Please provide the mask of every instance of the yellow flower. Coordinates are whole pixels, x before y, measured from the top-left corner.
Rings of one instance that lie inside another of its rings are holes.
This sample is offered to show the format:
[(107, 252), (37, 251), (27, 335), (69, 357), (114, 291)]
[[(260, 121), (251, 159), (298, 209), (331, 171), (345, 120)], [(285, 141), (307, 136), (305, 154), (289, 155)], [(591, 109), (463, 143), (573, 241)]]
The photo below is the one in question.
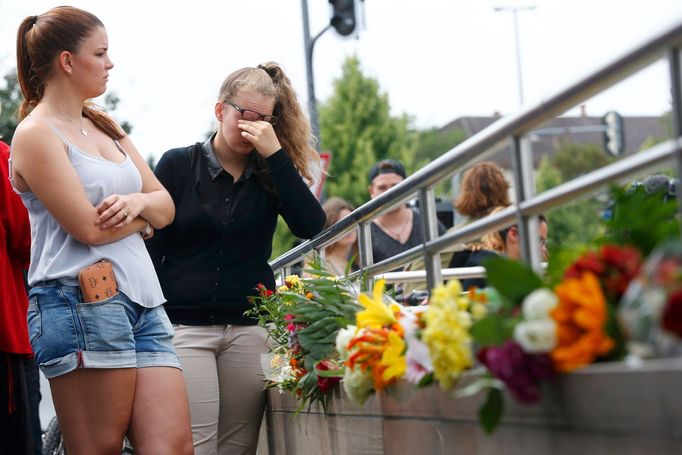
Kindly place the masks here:
[(466, 297), (461, 295), (461, 287), (456, 280), (452, 280), (445, 286), (440, 286), (434, 289), (430, 301), (429, 307), (423, 316), (426, 326), (422, 333), (422, 341), (428, 346), (434, 369), (434, 376), (439, 382), (443, 389), (448, 390), (452, 388), (463, 370), (471, 367), (473, 363), (472, 355), (471, 338), (469, 332), (472, 322), (471, 316), (468, 312), (469, 301)]
[(285, 277), (285, 285), (283, 286), (284, 290), (301, 294), (305, 293), (304, 292), (303, 284), (300, 279), (298, 275), (290, 275)]
[(394, 331), (391, 331), (388, 335), (388, 344), (383, 353), (380, 364), (381, 365), (386, 368), (383, 372), (383, 380), (389, 382), (394, 379), (398, 379), (404, 375), (407, 367), (407, 362), (404, 355), (406, 344), (402, 337)]
[(356, 313), (357, 328), (373, 327), (376, 328), (397, 323), (397, 319), (390, 306), (383, 302), (383, 293), (385, 285), (385, 280), (378, 280), (375, 284), (373, 291), (373, 297), (371, 298), (364, 294), (359, 295), (359, 302), (365, 309)]
[(471, 310), (473, 318), (477, 321), (483, 318), (487, 313), (487, 307), (484, 303), (476, 302), (471, 305), (472, 306)]

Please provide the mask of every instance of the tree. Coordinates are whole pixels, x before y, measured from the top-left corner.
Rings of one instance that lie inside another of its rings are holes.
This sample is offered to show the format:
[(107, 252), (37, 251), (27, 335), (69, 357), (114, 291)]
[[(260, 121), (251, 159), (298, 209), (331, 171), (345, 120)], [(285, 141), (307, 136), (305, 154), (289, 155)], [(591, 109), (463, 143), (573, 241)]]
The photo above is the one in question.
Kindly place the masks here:
[(5, 87), (0, 89), (0, 104), (1, 108), (0, 117), (0, 138), (7, 143), (11, 143), (13, 135), (17, 125), (17, 114), (18, 108), (23, 101), (17, 77), (16, 71), (10, 71), (4, 77), (5, 83)]
[(446, 131), (442, 131), (436, 127), (418, 132), (418, 142), (414, 157), (414, 161), (416, 168), (420, 168), (439, 157), (450, 150), (463, 141), (468, 137), (466, 132), (457, 128)]
[(408, 128), (410, 120), (405, 114), (398, 117), (391, 117), (388, 95), (380, 92), (379, 84), (376, 79), (364, 76), (361, 70), (359, 60), (355, 55), (346, 59), (343, 64), (341, 77), (334, 81), (334, 93), (327, 102), (322, 104), (319, 109), (321, 144), (321, 149), (330, 152), (332, 157), (326, 188), (327, 194), (344, 198), (356, 206), (360, 205), (368, 200), (367, 187), (367, 174), (374, 163), (382, 158), (391, 158), (401, 160), (408, 171), (414, 170), (414, 153), (417, 148), (418, 135)]
[[(426, 165), (450, 150), (460, 143), (464, 141), (468, 136), (466, 132), (457, 128), (444, 131), (437, 128), (426, 129), (428, 130), (417, 131), (418, 137), (417, 148), (414, 154), (414, 168), (418, 169)], [(450, 200), (452, 191), (452, 179), (447, 179), (436, 185), (435, 190), (436, 195), (444, 200)]]
[[(601, 225), (599, 218), (606, 202), (597, 197), (589, 197), (551, 210), (547, 213), (549, 230), (548, 234), (550, 251), (560, 247), (564, 249), (576, 249), (592, 240), (599, 232)], [(605, 154), (599, 145), (587, 143), (583, 144), (564, 142), (552, 158), (544, 156), (536, 173), (536, 191), (539, 193), (611, 162), (615, 159)]]
[(665, 133), (665, 137), (655, 136), (649, 135), (642, 144), (640, 148), (640, 151), (646, 150), (674, 136), (673, 130), (673, 126), (672, 111), (670, 110), (663, 113), (659, 119), (659, 122), (663, 129)]
[[(325, 190), (326, 195), (342, 197), (357, 207), (369, 200), (367, 175), (372, 165), (380, 159), (388, 157), (402, 161), (408, 172), (415, 170), (414, 154), (417, 148), (419, 133), (409, 129), (410, 120), (406, 115), (391, 117), (388, 95), (381, 92), (377, 80), (363, 75), (358, 58), (354, 56), (346, 59), (342, 66), (342, 73), (340, 78), (334, 81), (334, 93), (319, 109), (321, 150), (330, 152), (332, 158)], [(296, 240), (280, 218), (273, 242), (273, 259), (291, 249)]]
[(575, 178), (590, 171), (604, 166), (616, 160), (617, 159), (604, 152), (602, 146), (594, 143), (574, 143), (563, 141), (552, 159), (552, 163), (561, 173), (564, 182)]

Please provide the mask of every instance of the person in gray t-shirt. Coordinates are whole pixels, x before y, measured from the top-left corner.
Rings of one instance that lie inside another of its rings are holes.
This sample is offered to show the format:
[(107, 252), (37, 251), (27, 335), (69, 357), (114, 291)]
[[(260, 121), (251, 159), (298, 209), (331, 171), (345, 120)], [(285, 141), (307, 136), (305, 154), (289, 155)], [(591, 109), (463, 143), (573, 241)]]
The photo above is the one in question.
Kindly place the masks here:
[[(417, 209), (408, 207), (403, 204), (381, 215), (371, 222), (373, 262), (376, 263), (409, 249), (419, 244), (424, 240), (421, 215)], [(385, 159), (375, 164), (371, 169), (369, 175), (369, 185), (368, 190), (371, 198), (373, 199), (403, 181), (406, 177), (404, 166), (400, 162), (390, 159)], [(439, 236), (445, 232), (444, 226), (440, 223), (438, 224)]]

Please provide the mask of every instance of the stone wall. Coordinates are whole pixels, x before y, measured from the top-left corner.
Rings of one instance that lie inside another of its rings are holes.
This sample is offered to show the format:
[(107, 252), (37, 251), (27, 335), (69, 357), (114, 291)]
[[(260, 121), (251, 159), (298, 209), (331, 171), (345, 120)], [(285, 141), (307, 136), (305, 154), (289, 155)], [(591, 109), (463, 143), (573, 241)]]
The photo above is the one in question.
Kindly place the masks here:
[[(269, 404), (259, 453), (272, 455), (335, 454), (575, 454), (585, 455), (613, 453), (624, 454), (682, 454), (682, 358), (649, 361), (636, 367), (618, 363), (597, 364), (561, 377), (544, 388), (542, 403), (530, 406), (519, 404), (510, 396), (505, 396), (506, 408), (502, 423), (492, 435), (486, 435), (480, 428), (476, 415), (482, 396), (455, 399), (435, 386), (419, 389), (402, 385), (391, 393), (382, 393), (373, 397), (362, 407), (352, 404), (340, 391), (336, 391), (326, 415), (318, 405), (295, 415), (298, 403), (288, 394), (281, 394), (274, 389), (269, 390)], [(462, 382), (470, 382), (476, 375), (468, 375)]]

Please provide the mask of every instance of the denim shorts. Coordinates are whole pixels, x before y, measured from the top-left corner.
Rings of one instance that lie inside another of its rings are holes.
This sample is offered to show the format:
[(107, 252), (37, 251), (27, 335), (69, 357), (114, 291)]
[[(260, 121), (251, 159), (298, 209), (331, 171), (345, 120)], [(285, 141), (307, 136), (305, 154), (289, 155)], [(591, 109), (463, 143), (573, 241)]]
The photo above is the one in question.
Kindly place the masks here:
[(32, 287), (29, 293), (29, 304), (27, 316), (30, 340), (37, 363), (47, 378), (53, 378), (80, 368), (138, 368), (160, 366), (181, 368), (173, 344), (174, 331), (163, 307), (145, 308), (133, 302), (122, 292), (104, 301), (93, 303), (82, 303), (80, 288), (63, 284), (55, 279)]

